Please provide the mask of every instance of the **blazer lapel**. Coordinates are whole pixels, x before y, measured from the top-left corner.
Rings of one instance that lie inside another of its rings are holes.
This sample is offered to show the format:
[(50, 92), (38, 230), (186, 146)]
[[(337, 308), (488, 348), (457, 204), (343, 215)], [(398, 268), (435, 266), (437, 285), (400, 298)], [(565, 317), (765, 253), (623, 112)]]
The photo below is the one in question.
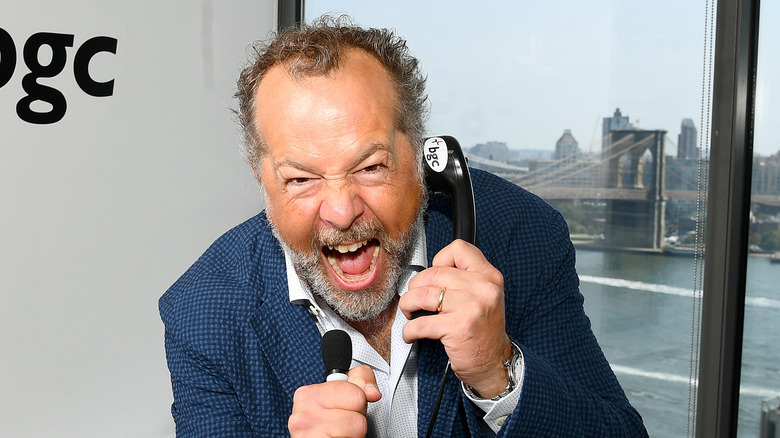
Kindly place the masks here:
[[(320, 352), (321, 337), (311, 316), (304, 306), (289, 303), (286, 279), (270, 287), (263, 303), (252, 316), (250, 322), (254, 330), (262, 352), (274, 371), (277, 379), (291, 400), (296, 389), (301, 386), (324, 382), (326, 375)], [(279, 277), (285, 277), (282, 271)]]

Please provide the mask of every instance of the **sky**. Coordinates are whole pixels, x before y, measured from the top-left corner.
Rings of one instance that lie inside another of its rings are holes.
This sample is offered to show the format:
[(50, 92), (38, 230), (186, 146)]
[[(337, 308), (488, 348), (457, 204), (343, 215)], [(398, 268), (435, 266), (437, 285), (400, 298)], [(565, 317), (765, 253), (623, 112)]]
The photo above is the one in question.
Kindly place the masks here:
[[(347, 13), (360, 25), (391, 28), (407, 40), (412, 54), (419, 58), (428, 77), (428, 88), (431, 107), (430, 134), (448, 134), (457, 137), (465, 148), (490, 141), (506, 142), (511, 149), (552, 149), (565, 130), (570, 129), (583, 152), (599, 151), (603, 117), (611, 117), (617, 107), (640, 129), (667, 130), (667, 154), (674, 155), (682, 118), (691, 118), (700, 132), (708, 126), (706, 105), (703, 112), (703, 72), (707, 70), (705, 36), (706, 1), (656, 0), (642, 4), (618, 0), (519, 2), (489, 0), (478, 3), (459, 1), (417, 1), (371, 2), (352, 0), (306, 0), (305, 11), (307, 20), (325, 13)], [(762, 136), (759, 127), (766, 117), (757, 117), (756, 153), (770, 154), (779, 149), (769, 135)], [(759, 104), (767, 106), (771, 99), (759, 93)], [(761, 15), (777, 15), (769, 4)]]

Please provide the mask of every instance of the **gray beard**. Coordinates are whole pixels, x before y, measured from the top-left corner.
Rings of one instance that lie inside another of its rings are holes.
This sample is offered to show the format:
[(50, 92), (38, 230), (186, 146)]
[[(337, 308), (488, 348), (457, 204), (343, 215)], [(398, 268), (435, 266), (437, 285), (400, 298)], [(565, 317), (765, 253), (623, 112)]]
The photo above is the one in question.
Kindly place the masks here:
[[(424, 201), (418, 211), (417, 217), (408, 230), (396, 239), (391, 239), (382, 225), (377, 221), (356, 223), (347, 230), (322, 230), (316, 229), (312, 237), (309, 250), (300, 252), (294, 250), (286, 243), (269, 217), (273, 234), (288, 253), (299, 277), (303, 279), (314, 293), (320, 297), (337, 313), (346, 320), (355, 322), (371, 320), (376, 317), (390, 305), (397, 293), (398, 284), (405, 267), (408, 265), (416, 243), (416, 238), (421, 235), (423, 224), (422, 216), (425, 209)], [(361, 291), (347, 291), (335, 286), (329, 278), (328, 269), (321, 255), (321, 248), (326, 245), (334, 245), (344, 241), (359, 241), (378, 238), (387, 256), (387, 269), (382, 280)]]

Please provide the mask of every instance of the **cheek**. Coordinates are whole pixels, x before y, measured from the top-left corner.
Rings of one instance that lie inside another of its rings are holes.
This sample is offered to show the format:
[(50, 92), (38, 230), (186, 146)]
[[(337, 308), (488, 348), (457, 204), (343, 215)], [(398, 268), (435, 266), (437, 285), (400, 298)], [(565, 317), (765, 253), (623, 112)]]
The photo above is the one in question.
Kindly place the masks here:
[(390, 188), (380, 196), (375, 197), (372, 203), (376, 208), (371, 208), (376, 214), (379, 219), (392, 235), (397, 236), (399, 233), (407, 231), (416, 217), (417, 211), (421, 196), (421, 191), (416, 180), (406, 182), (402, 185)]
[(274, 195), (267, 194), (266, 199), (266, 212), (270, 220), (281, 235), (285, 242), (293, 249), (297, 251), (304, 251), (309, 250), (313, 227), (317, 217), (315, 209), (305, 203), (291, 202), (285, 199), (283, 195)]

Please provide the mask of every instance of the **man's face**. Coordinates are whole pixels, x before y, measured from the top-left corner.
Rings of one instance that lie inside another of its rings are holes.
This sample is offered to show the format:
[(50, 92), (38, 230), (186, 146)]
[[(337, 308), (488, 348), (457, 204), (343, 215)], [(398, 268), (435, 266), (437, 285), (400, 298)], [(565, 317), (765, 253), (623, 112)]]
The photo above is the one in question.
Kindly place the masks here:
[(396, 128), (394, 110), (397, 98), (391, 79), (378, 61), (364, 51), (354, 50), (346, 54), (340, 68), (327, 75), (293, 79), (280, 65), (271, 68), (258, 86), (256, 122), (268, 146), (268, 153), (261, 158), (262, 185), (266, 194), (267, 213), (279, 238), (292, 250), (297, 270), (326, 301), (346, 319), (367, 320), (385, 308), (395, 294), (394, 285), (409, 248), (408, 242), (412, 227), (418, 217), (423, 192), (421, 188), (416, 161), (409, 139)]

